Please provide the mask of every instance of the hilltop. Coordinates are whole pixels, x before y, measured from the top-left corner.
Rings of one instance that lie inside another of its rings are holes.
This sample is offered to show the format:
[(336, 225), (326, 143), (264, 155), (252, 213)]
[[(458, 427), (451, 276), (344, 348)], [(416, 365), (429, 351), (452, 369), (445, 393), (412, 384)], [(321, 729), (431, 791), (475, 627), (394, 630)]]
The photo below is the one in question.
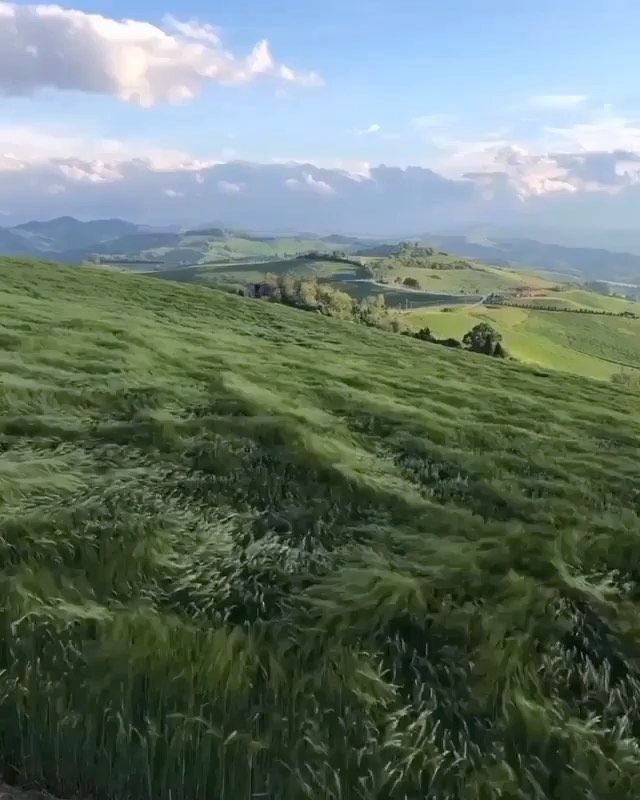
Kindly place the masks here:
[(0, 484), (1, 510), (0, 757), (15, 781), (40, 784), (64, 796), (190, 800), (227, 797), (428, 798), (625, 798), (640, 779), (638, 629), (640, 535), (637, 450), (640, 431), (637, 396), (587, 379), (539, 371), (276, 305), (142, 276), (0, 260)]

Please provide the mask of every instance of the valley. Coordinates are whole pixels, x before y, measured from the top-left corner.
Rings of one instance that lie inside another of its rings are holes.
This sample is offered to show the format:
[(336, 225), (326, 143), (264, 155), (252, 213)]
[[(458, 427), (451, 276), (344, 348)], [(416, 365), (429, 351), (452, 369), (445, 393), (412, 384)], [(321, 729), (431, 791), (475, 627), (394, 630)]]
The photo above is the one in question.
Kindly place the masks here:
[[(382, 242), (354, 237), (301, 235), (265, 236), (213, 227), (181, 232), (141, 230), (139, 226), (116, 219), (85, 223), (68, 217), (41, 223), (30, 223), (13, 230), (12, 235), (54, 254), (61, 248), (69, 258), (81, 259), (80, 267), (143, 273), (150, 278), (200, 285), (240, 294), (252, 286), (286, 277), (322, 285), (352, 297), (355, 303), (382, 302), (388, 312), (386, 325), (394, 314), (402, 316), (394, 327), (414, 331), (429, 327), (437, 337), (459, 339), (474, 325), (487, 321), (503, 336), (510, 357), (546, 369), (566, 371), (603, 380), (613, 379), (623, 370), (634, 380), (640, 369), (639, 346), (640, 282), (580, 279), (575, 273), (553, 271), (554, 262), (526, 268), (494, 263), (465, 256), (463, 252), (487, 253), (486, 243), (467, 250), (461, 237), (435, 238), (433, 242)], [(463, 253), (437, 249), (444, 243), (461, 247)], [(84, 251), (72, 246), (74, 242), (86, 244)]]

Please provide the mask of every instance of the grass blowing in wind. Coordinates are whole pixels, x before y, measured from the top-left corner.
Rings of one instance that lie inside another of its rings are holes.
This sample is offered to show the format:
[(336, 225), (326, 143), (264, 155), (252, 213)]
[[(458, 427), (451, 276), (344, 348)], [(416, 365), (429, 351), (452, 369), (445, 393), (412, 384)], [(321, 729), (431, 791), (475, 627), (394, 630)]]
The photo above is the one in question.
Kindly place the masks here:
[(284, 307), (143, 277), (6, 260), (0, 262), (0, 761), (7, 777), (67, 796), (193, 800), (216, 798), (309, 798), (479, 800), (504, 798), (627, 799), (640, 779), (639, 562), (638, 411), (636, 394), (578, 377), (551, 374)]

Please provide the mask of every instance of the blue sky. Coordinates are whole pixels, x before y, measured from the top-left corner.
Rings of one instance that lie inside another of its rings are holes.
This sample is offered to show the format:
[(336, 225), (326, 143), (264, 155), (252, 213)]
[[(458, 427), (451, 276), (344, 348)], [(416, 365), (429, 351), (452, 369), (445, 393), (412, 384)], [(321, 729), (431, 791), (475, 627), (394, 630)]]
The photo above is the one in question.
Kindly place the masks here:
[[(637, 106), (637, 35), (640, 7), (635, 0), (573, 0), (515, 3), (505, 0), (451, 0), (445, 3), (422, 0), (325, 0), (321, 4), (294, 0), (225, 0), (215, 3), (193, 0), (160, 4), (151, 0), (74, 0), (73, 8), (114, 18), (130, 17), (162, 26), (165, 14), (212, 24), (218, 28), (225, 48), (244, 55), (260, 39), (267, 38), (275, 57), (297, 70), (315, 70), (325, 81), (321, 88), (285, 88), (264, 81), (241, 87), (204, 86), (193, 101), (179, 106), (160, 104), (146, 110), (110, 97), (73, 93), (40, 92), (38, 97), (3, 99), (4, 122), (86, 130), (89, 135), (137, 139), (183, 149), (203, 158), (219, 154), (254, 160), (293, 159), (382, 162), (396, 164), (428, 164), (434, 154), (432, 138), (481, 139), (497, 132), (515, 140), (531, 139), (545, 125), (567, 125), (608, 104), (625, 113)], [(526, 107), (531, 95), (587, 95), (577, 109), (537, 109)], [(413, 120), (420, 117), (441, 118), (441, 124), (419, 128)], [(379, 132), (358, 136), (352, 132), (378, 125)]]
[[(216, 163), (238, 161), (267, 164), (295, 161), (365, 175), (378, 164), (430, 168), (449, 179), (474, 180), (483, 196), (504, 200), (507, 186), (513, 203), (538, 195), (617, 192), (640, 181), (640, 98), (637, 35), (640, 12), (639, 0), (447, 0), (323, 0), (217, 0), (62, 0), (62, 6), (0, 0), (0, 185), (7, 172), (22, 172), (24, 192), (46, 178), (33, 176), (47, 166), (46, 190), (58, 203), (81, 184), (125, 186), (135, 159), (143, 159), (151, 170), (202, 170)], [(290, 189), (299, 179), (309, 192), (331, 196), (323, 178), (284, 177)], [(238, 195), (247, 190), (244, 180), (229, 191)], [(167, 190), (174, 199), (186, 193), (170, 185)]]

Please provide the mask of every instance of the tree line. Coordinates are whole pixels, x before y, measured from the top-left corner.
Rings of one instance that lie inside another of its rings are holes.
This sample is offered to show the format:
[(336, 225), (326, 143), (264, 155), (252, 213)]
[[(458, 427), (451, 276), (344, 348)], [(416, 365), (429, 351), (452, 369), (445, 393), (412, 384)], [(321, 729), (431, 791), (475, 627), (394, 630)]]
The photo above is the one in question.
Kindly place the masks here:
[(432, 334), (430, 328), (425, 327), (416, 332), (406, 327), (400, 314), (386, 306), (384, 295), (378, 294), (359, 300), (346, 293), (327, 284), (288, 275), (269, 275), (261, 285), (265, 290), (259, 296), (270, 301), (351, 321), (413, 338), (422, 341), (457, 349), (465, 348), (470, 351), (500, 358), (508, 357), (502, 342), (502, 335), (486, 322), (479, 323), (464, 335), (461, 341), (451, 337), (441, 339)]
[(584, 307), (578, 308), (565, 308), (548, 305), (517, 303), (501, 298), (490, 298), (486, 304), (488, 305), (509, 307), (532, 310), (555, 312), (585, 314), (615, 317), (621, 317), (638, 319), (639, 315), (633, 312), (628, 311), (620, 312), (592, 309)]

